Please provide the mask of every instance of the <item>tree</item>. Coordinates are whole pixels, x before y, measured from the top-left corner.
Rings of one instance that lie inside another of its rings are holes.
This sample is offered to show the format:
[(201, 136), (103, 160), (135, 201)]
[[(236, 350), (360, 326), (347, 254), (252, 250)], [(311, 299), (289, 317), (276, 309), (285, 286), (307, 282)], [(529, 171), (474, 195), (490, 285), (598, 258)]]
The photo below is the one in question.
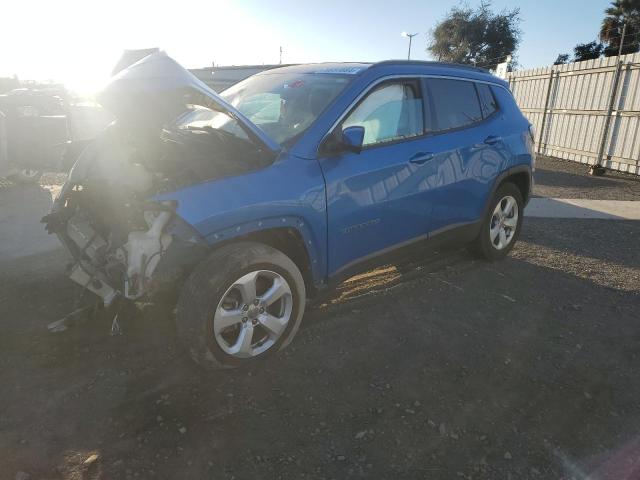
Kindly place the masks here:
[(554, 65), (559, 65), (566, 64), (568, 63), (570, 59), (570, 55), (565, 53), (563, 54), (559, 54), (556, 59), (554, 63)]
[(579, 44), (574, 47), (574, 61), (578, 62), (579, 61), (589, 60), (598, 58), (602, 55), (604, 48), (603, 44), (595, 41), (591, 41), (593, 42), (583, 44)]
[(441, 22), (431, 31), (431, 39), (427, 49), (437, 60), (457, 63), (470, 64), (487, 68), (494, 68), (497, 64), (505, 62), (508, 56), (514, 53), (519, 43), (521, 33), (518, 27), (520, 22), (519, 9), (504, 10), (497, 14), (492, 11), (490, 2), (484, 2), (475, 10), (467, 6), (453, 7)]
[(622, 52), (623, 54), (639, 52), (640, 48), (640, 0), (615, 0), (611, 2), (611, 6), (604, 11), (606, 15), (602, 22), (599, 35), (599, 39), (607, 45), (604, 51), (605, 56), (617, 56), (622, 38), (623, 25), (626, 24), (626, 28)]

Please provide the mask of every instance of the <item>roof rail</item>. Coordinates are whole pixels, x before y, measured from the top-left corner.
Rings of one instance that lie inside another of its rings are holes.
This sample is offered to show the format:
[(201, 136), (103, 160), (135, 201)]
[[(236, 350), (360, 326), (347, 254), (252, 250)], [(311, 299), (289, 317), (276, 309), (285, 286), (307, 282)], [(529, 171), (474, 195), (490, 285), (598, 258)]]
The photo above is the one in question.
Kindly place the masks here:
[(400, 65), (408, 65), (425, 66), (440, 67), (453, 68), (484, 73), (491, 73), (490, 71), (484, 68), (472, 66), (472, 65), (434, 61), (408, 60), (387, 60), (375, 63), (371, 66)]

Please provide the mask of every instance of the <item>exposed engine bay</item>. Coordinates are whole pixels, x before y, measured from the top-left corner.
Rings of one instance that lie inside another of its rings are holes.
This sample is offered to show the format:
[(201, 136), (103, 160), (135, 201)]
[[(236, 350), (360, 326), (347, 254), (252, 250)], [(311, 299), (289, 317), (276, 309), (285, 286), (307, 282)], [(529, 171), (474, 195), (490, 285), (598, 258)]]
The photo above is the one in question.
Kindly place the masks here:
[(107, 306), (120, 295), (132, 301), (152, 292), (160, 281), (152, 277), (161, 263), (165, 263), (162, 281), (174, 280), (206, 247), (204, 240), (176, 214), (176, 203), (169, 201), (161, 202), (149, 200), (156, 195), (225, 176), (240, 174), (266, 166), (273, 159), (248, 140), (218, 129), (176, 128), (151, 131), (121, 127), (115, 122), (86, 148), (78, 158), (50, 214), (43, 219), (49, 233), (56, 233), (74, 259), (69, 272), (70, 278), (99, 296)]
[(179, 206), (172, 200), (158, 200), (158, 196), (196, 184), (256, 170), (272, 163), (279, 149), (267, 135), (206, 85), (161, 51), (149, 55), (114, 75), (96, 98), (117, 120), (89, 143), (79, 155), (49, 215), (42, 219), (48, 231), (58, 236), (73, 258), (69, 273), (72, 279), (101, 298), (105, 305), (109, 305), (117, 298), (136, 299), (153, 292), (160, 286), (178, 279), (190, 270), (208, 249), (208, 245), (198, 232), (177, 213)]

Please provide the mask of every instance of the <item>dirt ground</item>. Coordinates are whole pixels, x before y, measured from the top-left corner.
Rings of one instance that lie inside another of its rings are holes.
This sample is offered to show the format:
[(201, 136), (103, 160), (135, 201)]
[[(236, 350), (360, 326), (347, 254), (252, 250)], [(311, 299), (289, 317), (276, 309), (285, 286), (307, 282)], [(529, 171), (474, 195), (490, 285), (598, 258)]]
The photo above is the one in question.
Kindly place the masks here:
[[(460, 250), (427, 256), (400, 270), (391, 265), (347, 281), (332, 296), (308, 311), (299, 335), (285, 352), (245, 369), (206, 374), (194, 366), (177, 344), (170, 305), (148, 304), (124, 323), (124, 336), (109, 336), (110, 322), (105, 318), (56, 335), (46, 332), (46, 324), (65, 315), (74, 307), (79, 291), (63, 274), (65, 258), (56, 250), (4, 264), (0, 270), (0, 479), (51, 479), (206, 478), (217, 479), (331, 479), (354, 478), (407, 479), (570, 479), (627, 480), (640, 478), (640, 384), (636, 378), (640, 361), (640, 222), (528, 218), (519, 243), (507, 260), (489, 265)], [(640, 180), (615, 174), (597, 179), (585, 176), (586, 167), (542, 158), (538, 164), (536, 195), (640, 200)]]
[(604, 200), (640, 200), (640, 176), (631, 175), (608, 170), (606, 176), (594, 177), (587, 175), (588, 165), (546, 157), (538, 157), (537, 162), (535, 195), (543, 197), (599, 199)]

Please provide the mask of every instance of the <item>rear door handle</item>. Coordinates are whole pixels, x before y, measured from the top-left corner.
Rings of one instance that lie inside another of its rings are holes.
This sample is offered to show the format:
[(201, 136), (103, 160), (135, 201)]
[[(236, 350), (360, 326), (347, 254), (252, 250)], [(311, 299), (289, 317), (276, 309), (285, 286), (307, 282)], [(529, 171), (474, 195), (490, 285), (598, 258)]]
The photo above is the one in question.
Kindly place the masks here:
[(484, 141), (484, 143), (489, 145), (493, 145), (503, 140), (502, 139), (502, 138), (498, 136), (493, 135), (489, 135)]
[(418, 152), (411, 157), (409, 161), (414, 164), (421, 165), (423, 164), (434, 157), (434, 153), (430, 152)]

